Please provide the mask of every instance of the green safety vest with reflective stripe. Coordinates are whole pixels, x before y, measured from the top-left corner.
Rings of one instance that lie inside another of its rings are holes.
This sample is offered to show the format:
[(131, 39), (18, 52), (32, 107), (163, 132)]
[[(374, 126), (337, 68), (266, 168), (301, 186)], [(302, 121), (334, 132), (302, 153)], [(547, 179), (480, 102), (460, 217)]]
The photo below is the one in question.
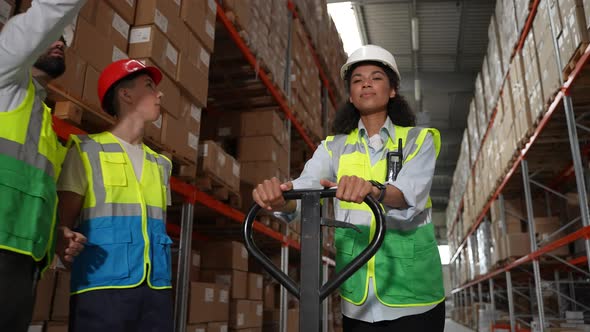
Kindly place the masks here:
[(171, 288), (171, 267), (170, 246), (172, 242), (166, 233), (165, 224), (165, 216), (167, 204), (167, 191), (172, 165), (169, 159), (143, 145), (144, 155), (143, 167), (140, 181), (137, 180), (131, 161), (119, 141), (109, 132), (85, 136), (72, 136), (69, 144), (74, 144), (80, 154), (86, 173), (88, 185), (81, 214), (81, 221), (77, 230), (86, 236), (88, 240), (85, 248), (75, 260), (72, 266), (71, 285), (72, 295), (99, 289), (128, 288), (137, 286), (146, 280), (151, 288), (160, 289)]
[[(402, 307), (423, 306), (436, 304), (444, 300), (442, 268), (433, 226), (431, 222), (431, 201), (429, 197), (425, 209), (411, 220), (402, 222), (388, 219), (385, 239), (381, 247), (372, 259), (348, 279), (340, 288), (341, 297), (352, 304), (360, 305), (364, 303), (368, 295), (368, 283), (372, 277), (375, 293), (380, 302), (390, 307)], [(385, 181), (386, 171), (386, 152), (398, 150), (397, 141), (401, 138), (405, 164), (415, 157), (429, 132), (432, 136), (437, 157), (440, 150), (440, 133), (435, 129), (427, 128), (395, 126), (394, 141), (390, 138), (384, 145), (383, 157), (372, 166), (366, 140), (359, 137), (358, 129), (353, 130), (349, 135), (330, 136), (325, 141), (325, 147), (332, 158), (338, 181), (343, 176), (358, 176), (367, 180)], [(336, 270), (340, 270), (365, 249), (374, 235), (375, 219), (370, 209), (365, 203), (359, 204), (339, 201), (335, 218), (355, 224), (361, 230), (361, 234), (350, 228), (336, 228), (335, 241), (337, 250), (336, 263)]]
[(45, 258), (45, 268), (52, 260), (55, 247), (54, 235), (56, 230), (56, 214), (57, 204), (56, 183), (66, 151), (59, 141), (52, 127), (51, 111), (36, 94), (36, 88), (31, 78), (28, 85), (26, 95), (21, 104), (15, 109), (0, 113), (0, 194), (0, 249), (7, 250), (30, 256), (38, 262)]

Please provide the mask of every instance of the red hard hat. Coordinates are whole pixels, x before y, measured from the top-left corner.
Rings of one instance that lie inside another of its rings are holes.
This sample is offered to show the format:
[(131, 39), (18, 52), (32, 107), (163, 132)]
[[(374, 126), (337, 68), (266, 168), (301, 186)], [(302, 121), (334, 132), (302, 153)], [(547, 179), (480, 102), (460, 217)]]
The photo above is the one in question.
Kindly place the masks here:
[(144, 64), (137, 60), (129, 59), (123, 59), (114, 62), (107, 66), (101, 73), (98, 82), (98, 96), (102, 107), (104, 108), (103, 101), (105, 95), (112, 86), (120, 80), (131, 74), (132, 74), (138, 71), (145, 71), (157, 85), (162, 80), (162, 73), (158, 68), (144, 65)]

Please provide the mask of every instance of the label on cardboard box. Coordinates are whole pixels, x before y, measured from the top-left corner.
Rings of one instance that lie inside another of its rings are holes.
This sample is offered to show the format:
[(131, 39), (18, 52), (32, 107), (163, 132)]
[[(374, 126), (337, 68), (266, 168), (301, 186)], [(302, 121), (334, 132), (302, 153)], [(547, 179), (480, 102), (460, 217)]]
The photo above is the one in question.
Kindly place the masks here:
[(234, 163), (232, 169), (233, 174), (234, 176), (239, 177), (240, 175), (240, 165), (236, 163)]
[(242, 313), (238, 313), (237, 320), (237, 326), (241, 326), (244, 325), (244, 314)]
[(219, 302), (224, 303), (228, 303), (229, 301), (229, 292), (226, 290), (222, 290), (220, 291)]
[(212, 288), (206, 288), (205, 291), (205, 302), (213, 302), (214, 300), (214, 289)]
[(181, 1), (179, 0), (175, 0), (173, 1), (177, 4), (176, 5), (180, 6), (181, 5)]
[(127, 22), (116, 13), (114, 13), (113, 17), (112, 26), (115, 30), (119, 32), (126, 40), (128, 39), (130, 26)]
[(166, 50), (166, 55), (174, 65), (177, 65), (178, 57), (178, 53), (176, 49), (169, 43), (167, 43)]
[(257, 304), (256, 311), (256, 315), (258, 316), (262, 316), (263, 312), (263, 308), (262, 304)]
[(201, 49), (200, 55), (200, 59), (208, 69), (209, 66), (210, 64), (210, 55), (205, 49)]
[(277, 156), (275, 151), (272, 151), (272, 161), (275, 162), (277, 161)]
[(217, 160), (217, 164), (218, 162), (219, 166), (224, 166), (225, 164), (226, 159), (225, 155), (221, 154), (219, 154)]
[(262, 289), (263, 285), (263, 280), (261, 276), (257, 276), (256, 286), (258, 289)]
[(202, 109), (193, 104), (192, 103), (190, 107), (191, 111), (191, 117), (200, 123), (201, 121), (201, 119)]
[(192, 257), (192, 265), (196, 267), (200, 266), (200, 255), (198, 254), (193, 254)]
[(188, 146), (193, 149), (193, 150), (198, 151), (199, 140), (199, 136), (195, 135), (192, 133), (188, 133)]
[(215, 34), (215, 30), (213, 25), (209, 22), (206, 22), (205, 28), (206, 32), (211, 39), (214, 39)]
[(128, 6), (134, 7), (135, 3), (135, 0), (126, 0), (126, 2), (130, 5)]
[(248, 257), (248, 252), (246, 248), (242, 248), (241, 253), (242, 258), (247, 259)]
[(117, 47), (115, 46), (113, 46), (112, 61), (114, 62), (123, 59), (127, 59), (128, 57), (128, 55)]
[(223, 274), (225, 275), (216, 275), (215, 280), (216, 283), (221, 284), (225, 286), (231, 286), (231, 275)]
[(203, 157), (207, 157), (208, 155), (208, 146), (207, 144), (203, 144), (201, 147), (199, 154), (199, 155)]
[(149, 42), (151, 38), (151, 27), (145, 27), (141, 28), (136, 28), (131, 30), (129, 38), (129, 42), (130, 44), (139, 43)]
[(227, 325), (224, 325), (220, 327), (220, 332), (227, 332)]
[(231, 134), (231, 128), (229, 127), (220, 127), (222, 128), (218, 128), (218, 136), (223, 137), (230, 136)]
[(155, 9), (154, 17), (154, 21), (157, 27), (158, 26), (166, 35), (167, 31), (168, 23), (168, 19), (157, 9)]
[(4, 24), (9, 18), (11, 13), (12, 7), (11, 5), (4, 1), (0, 1), (0, 23)]
[(193, 331), (196, 332), (205, 332), (206, 330), (202, 328), (197, 328)]
[(208, 4), (210, 9), (213, 13), (216, 13), (217, 5), (215, 0), (208, 0)]

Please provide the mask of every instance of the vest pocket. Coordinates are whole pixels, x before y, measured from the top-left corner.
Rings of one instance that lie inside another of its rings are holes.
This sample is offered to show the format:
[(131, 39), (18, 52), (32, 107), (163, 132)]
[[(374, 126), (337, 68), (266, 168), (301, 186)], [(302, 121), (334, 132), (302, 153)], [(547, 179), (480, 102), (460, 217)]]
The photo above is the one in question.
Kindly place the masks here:
[(101, 153), (101, 165), (104, 184), (106, 186), (127, 186), (127, 178), (125, 170), (125, 166), (126, 162), (124, 157), (122, 153)]
[(93, 282), (102, 282), (128, 278), (130, 274), (129, 263), (129, 247), (132, 241), (131, 231), (127, 228), (115, 227), (106, 227), (106, 222), (102, 222), (96, 227), (88, 228), (84, 232), (88, 239), (88, 243), (78, 257), (76, 257), (72, 269), (72, 277), (79, 286), (87, 285)]
[(416, 251), (416, 256), (414, 268), (415, 274), (415, 295), (418, 300), (425, 302), (430, 302), (438, 300), (444, 297), (444, 293), (442, 269), (437, 245), (435, 241), (431, 246)]
[[(396, 299), (408, 298), (414, 296), (415, 273), (414, 266), (416, 259), (414, 255), (414, 239), (411, 237), (407, 237), (391, 231), (387, 231), (384, 242), (375, 259), (375, 273), (377, 293), (393, 297)], [(390, 299), (385, 301), (390, 304)]]
[[(337, 250), (336, 265), (336, 270), (339, 271), (351, 262), (362, 249), (358, 243), (357, 245), (358, 236), (355, 230), (349, 229), (336, 229), (335, 244)], [(366, 274), (366, 266), (363, 266), (343, 283), (340, 287), (340, 291), (344, 296), (349, 297), (357, 289), (364, 289)], [(368, 229), (363, 228), (363, 231), (368, 231)], [(358, 299), (351, 299), (355, 301)]]
[[(30, 166), (20, 164), (21, 170), (0, 169), (0, 199), (6, 208), (0, 210), (0, 232), (12, 235), (14, 237), (31, 241), (32, 246), (23, 247), (19, 245), (20, 250), (32, 251), (36, 255), (41, 253), (36, 253), (33, 247), (47, 242), (54, 215), (56, 198), (54, 180), (35, 172), (27, 172)], [(2, 243), (12, 246), (14, 243)], [(20, 206), (26, 206), (26, 208), (16, 208)], [(23, 176), (23, 172), (30, 173)], [(17, 238), (16, 243), (21, 243)]]
[(152, 241), (151, 248), (151, 256), (153, 277), (154, 279), (171, 281), (171, 245), (173, 242), (168, 235), (164, 234), (154, 234)]

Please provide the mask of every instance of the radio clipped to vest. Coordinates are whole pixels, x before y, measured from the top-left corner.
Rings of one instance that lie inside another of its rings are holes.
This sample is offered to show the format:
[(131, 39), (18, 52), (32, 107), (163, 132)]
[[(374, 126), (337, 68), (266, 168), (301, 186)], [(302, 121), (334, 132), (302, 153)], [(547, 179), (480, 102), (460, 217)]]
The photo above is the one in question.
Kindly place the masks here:
[(398, 146), (397, 151), (391, 151), (387, 153), (387, 164), (386, 179), (386, 183), (390, 183), (396, 180), (399, 173), (402, 167), (403, 161), (403, 156), (402, 141), (401, 137), (398, 141)]

